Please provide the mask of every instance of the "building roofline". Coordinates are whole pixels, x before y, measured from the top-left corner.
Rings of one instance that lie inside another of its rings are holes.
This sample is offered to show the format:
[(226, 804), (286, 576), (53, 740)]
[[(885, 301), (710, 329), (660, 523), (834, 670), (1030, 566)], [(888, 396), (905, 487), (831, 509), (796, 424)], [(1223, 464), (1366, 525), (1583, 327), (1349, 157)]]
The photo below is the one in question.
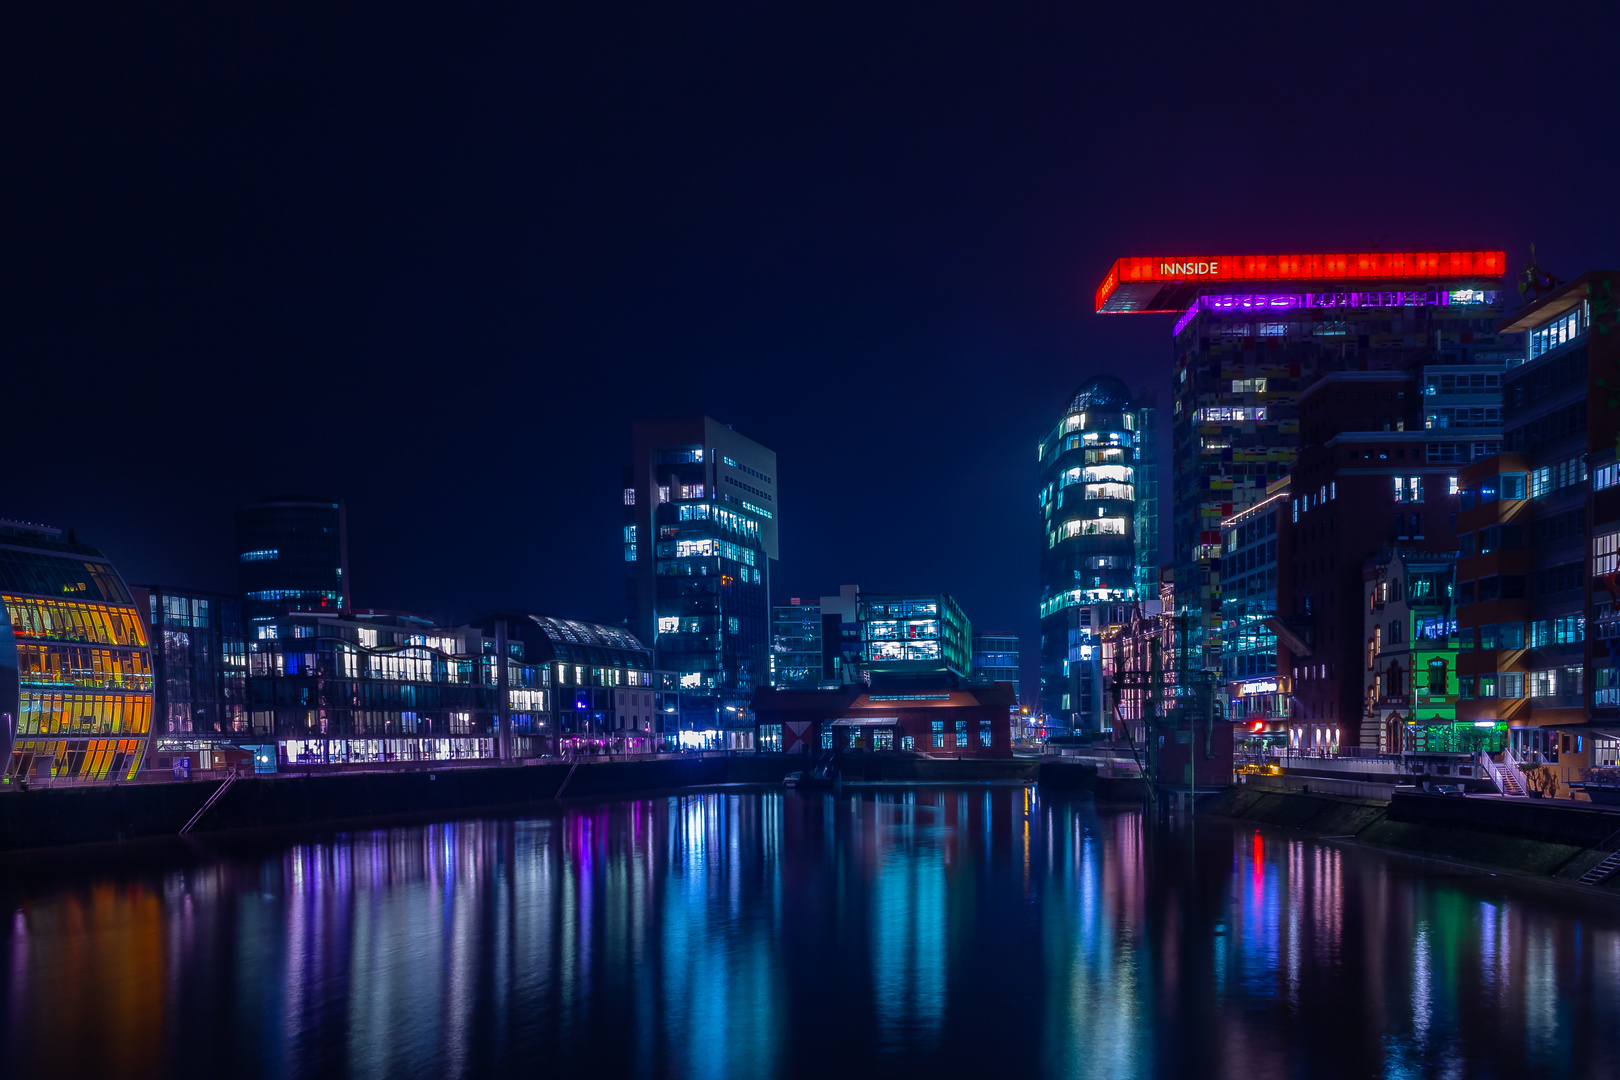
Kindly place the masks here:
[(1499, 324), (1498, 333), (1511, 333), (1522, 332), (1565, 313), (1590, 297), (1592, 283), (1601, 279), (1620, 278), (1620, 271), (1606, 270), (1592, 270), (1581, 274), (1544, 296), (1529, 302)]

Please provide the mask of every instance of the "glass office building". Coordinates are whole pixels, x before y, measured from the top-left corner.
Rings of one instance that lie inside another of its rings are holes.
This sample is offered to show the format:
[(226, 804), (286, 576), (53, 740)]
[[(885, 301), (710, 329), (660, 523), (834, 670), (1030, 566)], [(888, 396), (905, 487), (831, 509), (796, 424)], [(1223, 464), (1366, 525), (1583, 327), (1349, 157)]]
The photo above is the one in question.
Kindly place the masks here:
[[(1408, 368), (1444, 352), (1466, 352), (1466, 363), (1497, 364), (1507, 355), (1493, 342), (1505, 295), (1500, 288), (1506, 257), (1501, 251), (1459, 251), (1148, 257), (1119, 258), (1095, 293), (1098, 313), (1173, 313), (1172, 432), (1174, 471), (1171, 519), (1178, 604), (1201, 617), (1196, 631), (1206, 668), (1222, 669), (1222, 522), (1264, 498), (1268, 487), (1288, 474), (1302, 445), (1300, 399), (1305, 389), (1325, 373)], [(1492, 428), (1495, 418), (1462, 401), (1462, 413), (1443, 409), (1448, 420)], [(1481, 446), (1495, 437), (1481, 430)], [(1400, 408), (1391, 402), (1391, 423)]]
[[(0, 655), (0, 714), (10, 714), (11, 743), (3, 779), (12, 784), (20, 778), (102, 781), (132, 778), (142, 764), (153, 713), (153, 668), (145, 627), (130, 590), (102, 553), (55, 529), (15, 522), (0, 522), (0, 597), (9, 626), (0, 628), (8, 643)], [(9, 671), (14, 649), (16, 674)]]
[[(1079, 386), (1062, 415), (1039, 445), (1038, 511), (1041, 519), (1041, 708), (1052, 731), (1099, 729), (1101, 685), (1095, 669), (1101, 658), (1097, 638), (1105, 626), (1121, 621), (1120, 611), (1138, 598), (1141, 580), (1157, 580), (1156, 448), (1147, 434), (1152, 430), (1153, 408), (1136, 400), (1121, 379), (1102, 374)], [(1140, 535), (1138, 528), (1152, 529), (1151, 535)]]
[(227, 765), (250, 765), (253, 742), (247, 701), (247, 654), (241, 602), (237, 597), (160, 585), (135, 587), (138, 605), (144, 593), (154, 670), (154, 722), (149, 764), (158, 769), (173, 767), (176, 758), (185, 758), (189, 768), (206, 770)]
[(653, 671), (651, 650), (624, 628), (518, 611), (501, 611), (479, 618), (477, 625), (492, 640), (504, 634), (510, 651), (519, 644), (525, 661), (547, 671), (546, 712), (535, 728), (547, 751), (567, 751), (612, 745), (618, 752), (643, 752), (675, 748), (679, 742), (676, 732), (678, 681), (672, 675)]
[(965, 679), (972, 674), (972, 631), (970, 622), (950, 594), (858, 594), (857, 610), (862, 651), (861, 664), (863, 673), (872, 679), (912, 678), (937, 681), (951, 677)]
[(975, 675), (987, 678), (990, 682), (1008, 682), (1013, 684), (1016, 695), (1019, 681), (1019, 652), (1017, 635), (1001, 633), (974, 634), (973, 669)]
[(239, 590), (249, 624), (289, 611), (341, 613), (350, 609), (345, 510), (342, 502), (281, 497), (244, 506), (235, 513)]
[(254, 742), (275, 744), (277, 761), (285, 768), (532, 757), (540, 753), (549, 684), (549, 668), (526, 661), (522, 641), (508, 642), (503, 662), (499, 640), (472, 626), (445, 627), (407, 614), (326, 616), (309, 613), (288, 613), (251, 625), (247, 642), (249, 717)]
[(790, 604), (773, 607), (773, 627), (770, 660), (770, 685), (777, 687), (816, 687), (832, 678), (823, 671), (828, 666), (823, 650), (822, 610), (819, 604), (802, 604), (795, 598)]
[(753, 723), (747, 716), (754, 689), (769, 682), (771, 615), (768, 603), (770, 562), (778, 557), (777, 530), (781, 508), (774, 453), (707, 416), (691, 416), (662, 421), (638, 422), (633, 426), (632, 463), (624, 471), (622, 545), (629, 572), (627, 585), (628, 625), (637, 640), (653, 643), (657, 669), (677, 673), (680, 691), (679, 722), (685, 732), (726, 731), (736, 734), (728, 745), (747, 746), (752, 742)]
[(1233, 515), (1222, 524), (1222, 563), (1223, 671), (1228, 700), (1228, 716), (1246, 722), (1242, 737), (1252, 750), (1286, 736), (1286, 721), (1290, 714), (1290, 675), (1279, 670), (1277, 629), (1279, 573), (1288, 568), (1289, 481), (1285, 479), (1271, 485), (1269, 496)]

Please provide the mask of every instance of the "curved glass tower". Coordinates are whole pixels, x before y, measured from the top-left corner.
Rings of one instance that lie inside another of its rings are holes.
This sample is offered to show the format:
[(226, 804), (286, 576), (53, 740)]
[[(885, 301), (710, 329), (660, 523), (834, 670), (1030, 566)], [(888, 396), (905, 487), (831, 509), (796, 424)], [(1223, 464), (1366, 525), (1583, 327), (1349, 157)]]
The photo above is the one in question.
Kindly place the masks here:
[(12, 784), (19, 775), (72, 778), (76, 781), (132, 778), (142, 762), (152, 718), (153, 676), (145, 627), (127, 586), (98, 550), (61, 537), (59, 530), (0, 521), (0, 597), (9, 626), (0, 624), (8, 643), (0, 654), (0, 715), (15, 711), (13, 741), (0, 780)]
[(1128, 387), (1116, 377), (1101, 374), (1078, 387), (1062, 416), (1041, 442), (1038, 501), (1042, 531), (1041, 584), (1041, 705), (1051, 730), (1095, 731), (1112, 726), (1103, 713), (1097, 636), (1110, 623), (1124, 621), (1123, 606), (1138, 599), (1138, 580), (1156, 580), (1156, 509), (1148, 499), (1156, 489), (1155, 448), (1143, 432), (1152, 430), (1152, 408), (1134, 399)]
[(283, 612), (318, 612), (336, 614), (351, 611), (347, 565), (346, 512), (341, 502), (289, 497), (263, 501), (238, 508), (235, 516), (239, 563), (238, 576), (244, 616), (254, 622), (269, 621)]

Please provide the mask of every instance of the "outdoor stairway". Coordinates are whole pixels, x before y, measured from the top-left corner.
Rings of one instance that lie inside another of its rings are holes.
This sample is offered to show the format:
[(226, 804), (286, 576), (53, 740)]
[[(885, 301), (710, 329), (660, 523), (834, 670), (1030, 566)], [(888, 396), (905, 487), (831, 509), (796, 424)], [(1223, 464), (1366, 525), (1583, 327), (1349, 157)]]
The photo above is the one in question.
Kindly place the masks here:
[(1494, 783), (1502, 795), (1513, 797), (1526, 797), (1526, 791), (1519, 765), (1509, 749), (1503, 748), (1501, 761), (1494, 761), (1489, 752), (1481, 751), (1479, 755), (1479, 763), (1485, 773)]
[(573, 776), (579, 765), (579, 759), (576, 755), (571, 765), (561, 784), (554, 795), (552, 799), (560, 799), (564, 790)]
[(1580, 883), (1592, 885), (1600, 884), (1620, 869), (1620, 848), (1608, 853), (1603, 859), (1584, 874), (1580, 879)]
[(191, 830), (210, 808), (214, 806), (239, 777), (237, 769), (233, 766), (228, 770), (225, 778), (203, 804), (183, 826), (179, 831), (179, 835), (184, 835)]

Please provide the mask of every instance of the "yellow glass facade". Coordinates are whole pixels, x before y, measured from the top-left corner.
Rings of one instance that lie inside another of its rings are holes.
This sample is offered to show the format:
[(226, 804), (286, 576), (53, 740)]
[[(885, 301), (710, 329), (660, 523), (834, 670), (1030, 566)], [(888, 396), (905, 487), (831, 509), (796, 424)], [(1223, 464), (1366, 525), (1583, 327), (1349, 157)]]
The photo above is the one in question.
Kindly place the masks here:
[(153, 674), (145, 651), (19, 643), (19, 665), (22, 682), (35, 686), (55, 686), (67, 688), (153, 690)]
[[(0, 595), (17, 649), (18, 706), (15, 734), (3, 779), (11, 783), (24, 776), (37, 781), (95, 782), (133, 778), (143, 761), (152, 724), (153, 674), (146, 630), (129, 592), (109, 564), (84, 557), (94, 552), (49, 535), (0, 535)], [(59, 587), (73, 599), (28, 594)]]
[(25, 638), (41, 638), (57, 641), (94, 643), (145, 648), (148, 644), (143, 625), (135, 608), (100, 604), (27, 598), (1, 594), (20, 646)]

